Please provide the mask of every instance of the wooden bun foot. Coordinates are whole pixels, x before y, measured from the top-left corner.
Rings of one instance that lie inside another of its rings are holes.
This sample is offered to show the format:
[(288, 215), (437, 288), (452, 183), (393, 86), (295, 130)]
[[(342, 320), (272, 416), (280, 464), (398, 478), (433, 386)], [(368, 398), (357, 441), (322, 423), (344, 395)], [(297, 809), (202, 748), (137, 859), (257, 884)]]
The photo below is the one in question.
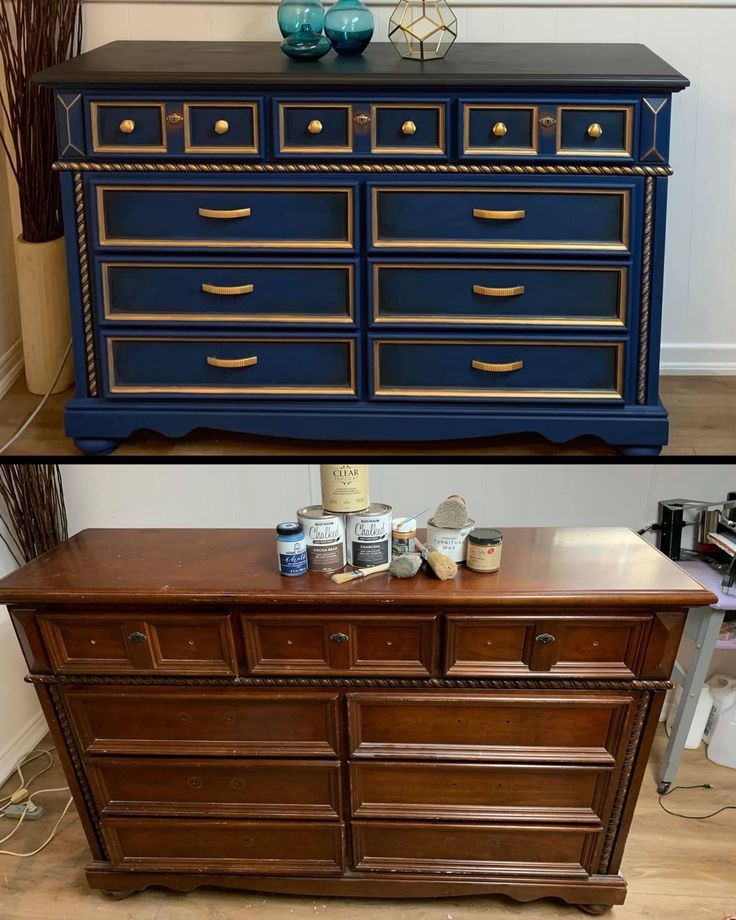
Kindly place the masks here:
[(107, 897), (113, 900), (123, 900), (137, 893), (135, 890), (125, 890), (105, 889), (101, 889), (102, 893)]
[(583, 912), (590, 915), (599, 916), (611, 910), (612, 905), (602, 904), (578, 904), (577, 907)]

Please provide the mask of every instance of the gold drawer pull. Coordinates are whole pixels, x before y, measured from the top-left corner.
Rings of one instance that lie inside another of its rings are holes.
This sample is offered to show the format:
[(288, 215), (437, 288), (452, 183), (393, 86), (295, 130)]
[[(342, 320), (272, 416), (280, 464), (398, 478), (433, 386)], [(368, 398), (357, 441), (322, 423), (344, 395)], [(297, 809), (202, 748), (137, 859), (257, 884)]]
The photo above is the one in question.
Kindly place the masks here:
[(249, 284), (229, 287), (212, 285), (204, 282), (201, 286), (202, 291), (209, 294), (227, 296), (233, 295), (248, 294), (254, 292), (254, 284)]
[(134, 120), (130, 119), (126, 119), (121, 122), (119, 126), (119, 130), (124, 134), (132, 134), (135, 130), (136, 124)]
[(214, 367), (225, 368), (242, 368), (252, 366), (258, 364), (258, 357), (254, 356), (238, 359), (223, 359), (212, 356), (207, 356), (207, 364)]
[(474, 208), (472, 212), (473, 217), (484, 219), (497, 220), (506, 220), (523, 219), (525, 216), (525, 210), (511, 210), (507, 211), (482, 209), (478, 208)]
[(230, 128), (228, 121), (224, 120), (217, 120), (214, 126), (214, 130), (217, 135), (224, 135), (229, 132)]
[(503, 288), (499, 287), (488, 287), (476, 284), (472, 286), (473, 293), (484, 296), (495, 297), (508, 297), (520, 295), (524, 293), (525, 289), (524, 285)]
[(475, 369), (487, 372), (507, 372), (519, 370), (523, 368), (523, 362), (519, 361), (503, 364), (497, 364), (471, 360), (472, 368)]
[(251, 217), (251, 208), (246, 208), (231, 210), (216, 210), (204, 208), (198, 208), (198, 214), (202, 217), (216, 219), (233, 219)]
[(507, 127), (504, 123), (499, 121), (494, 124), (492, 128), (492, 132), (494, 136), (499, 137), (504, 137), (507, 133)]
[(309, 122), (307, 129), (308, 133), (315, 135), (322, 133), (323, 129), (323, 125), (320, 120), (315, 119)]
[(412, 135), (416, 133), (416, 125), (413, 121), (409, 120), (403, 123), (401, 130), (404, 135)]
[(603, 132), (602, 126), (598, 123), (591, 123), (587, 129), (587, 133), (590, 137), (595, 138), (599, 138), (602, 136)]

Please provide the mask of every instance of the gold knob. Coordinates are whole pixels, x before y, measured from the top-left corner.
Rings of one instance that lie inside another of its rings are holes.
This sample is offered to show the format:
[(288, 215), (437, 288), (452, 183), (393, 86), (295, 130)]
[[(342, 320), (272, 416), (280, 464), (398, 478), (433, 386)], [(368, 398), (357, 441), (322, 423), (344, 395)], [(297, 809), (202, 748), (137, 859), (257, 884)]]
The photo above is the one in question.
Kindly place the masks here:
[(307, 129), (309, 133), (313, 135), (320, 134), (323, 130), (323, 126), (321, 121), (315, 119), (309, 122)]
[(132, 134), (134, 131), (136, 126), (134, 121), (130, 119), (124, 119), (120, 124), (119, 129), (122, 133), (127, 134)]
[(224, 135), (228, 133), (230, 129), (229, 123), (225, 120), (217, 120), (214, 126), (214, 130), (216, 134), (220, 135)]
[(416, 131), (416, 126), (413, 121), (407, 120), (409, 121), (404, 122), (401, 130), (404, 135), (413, 135)]
[(587, 133), (590, 137), (595, 138), (599, 138), (603, 135), (603, 130), (601, 125), (597, 123), (592, 123), (587, 129)]
[(496, 122), (492, 128), (492, 132), (494, 136), (498, 137), (502, 137), (506, 135), (508, 130), (506, 126), (503, 122)]

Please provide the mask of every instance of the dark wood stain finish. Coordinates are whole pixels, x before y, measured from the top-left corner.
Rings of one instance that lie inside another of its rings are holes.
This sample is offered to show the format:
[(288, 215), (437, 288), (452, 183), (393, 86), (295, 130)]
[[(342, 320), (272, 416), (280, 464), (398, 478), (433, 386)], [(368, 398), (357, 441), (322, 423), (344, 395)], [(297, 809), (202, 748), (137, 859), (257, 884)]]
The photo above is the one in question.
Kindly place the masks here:
[(617, 872), (688, 605), (708, 604), (713, 597), (633, 533), (620, 529), (506, 529), (502, 570), (492, 577), (464, 571), (447, 584), (423, 574), (408, 582), (382, 576), (340, 587), (319, 574), (284, 580), (273, 568), (273, 534), (265, 531), (85, 531), (0, 582), (0, 600), (6, 602), (57, 746), (93, 853), (87, 876), (90, 886), (121, 893), (159, 884), (184, 891), (206, 884), (295, 894), (412, 897), (501, 892), (523, 901), (549, 896), (585, 906), (623, 903), (626, 884)]

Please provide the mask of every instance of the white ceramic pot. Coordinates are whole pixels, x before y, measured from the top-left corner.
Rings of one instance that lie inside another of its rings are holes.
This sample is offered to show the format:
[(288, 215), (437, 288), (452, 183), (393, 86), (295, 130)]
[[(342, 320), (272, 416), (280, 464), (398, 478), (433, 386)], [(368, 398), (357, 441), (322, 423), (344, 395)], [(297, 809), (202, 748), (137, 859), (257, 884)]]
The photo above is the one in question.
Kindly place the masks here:
[[(52, 241), (41, 243), (29, 243), (18, 237), (16, 243), (16, 256), (22, 337), (26, 383), (30, 392), (41, 395), (47, 392), (53, 381), (71, 336), (64, 237)], [(53, 392), (58, 393), (70, 387), (73, 382), (73, 364), (70, 354)]]

